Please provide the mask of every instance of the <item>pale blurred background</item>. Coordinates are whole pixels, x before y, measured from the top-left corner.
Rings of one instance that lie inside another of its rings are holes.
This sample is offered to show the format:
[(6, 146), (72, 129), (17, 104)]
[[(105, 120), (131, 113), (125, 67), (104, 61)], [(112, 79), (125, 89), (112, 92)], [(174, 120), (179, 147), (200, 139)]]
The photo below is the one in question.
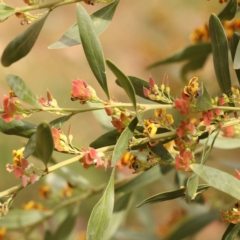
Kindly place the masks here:
[[(167, 57), (190, 44), (189, 36), (195, 28), (207, 22), (211, 13), (217, 13), (224, 7), (215, 0), (180, 0), (173, 0), (169, 1), (163, 0), (121, 0), (117, 8), (110, 26), (100, 37), (105, 57), (115, 63), (125, 74), (138, 77), (147, 80), (151, 74), (157, 82), (161, 82), (163, 76), (166, 72), (169, 77), (172, 94), (174, 96), (180, 95), (180, 89), (184, 86), (179, 73), (182, 64), (165, 65), (149, 70), (145, 68), (150, 64)], [(0, 66), (0, 95), (8, 93), (8, 88), (5, 75), (9, 73), (17, 75), (22, 78), (36, 95), (45, 97), (47, 88), (58, 101), (59, 106), (81, 108), (78, 102), (70, 102), (71, 80), (78, 78), (82, 79), (95, 88), (100, 98), (105, 98), (104, 94), (94, 77), (88, 65), (81, 45), (59, 50), (49, 50), (47, 47), (58, 40), (70, 26), (76, 22), (76, 13), (75, 4), (57, 8), (49, 16), (35, 45), (29, 54), (24, 58), (7, 68)], [(86, 113), (73, 117), (69, 122), (72, 126), (74, 137), (74, 145), (85, 147), (104, 132), (101, 126), (92, 113)], [(1, 167), (0, 172), (1, 176), (0, 191), (17, 183), (12, 174), (5, 172), (5, 165), (12, 162), (12, 149), (18, 149), (26, 143), (26, 139), (14, 136), (0, 135)], [(0, 54), (9, 42), (29, 26), (20, 24), (20, 19), (13, 16), (0, 24)], [(217, 94), (217, 87), (212, 64), (212, 57), (209, 57), (207, 62), (201, 71), (189, 73), (188, 77), (198, 76), (205, 84), (212, 94)], [(171, 212), (178, 211), (179, 206), (172, 201), (152, 206), (157, 231), (157, 227), (170, 219), (170, 215), (166, 214), (166, 209)], [(82, 170), (80, 164), (75, 164), (74, 169), (94, 183), (106, 182), (108, 175), (103, 171), (98, 171), (94, 169), (87, 171)], [(115, 83), (115, 76), (108, 69), (107, 73), (110, 92), (112, 96), (123, 102), (129, 101), (125, 94)], [(33, 198), (39, 201), (35, 185), (29, 187), (18, 195), (15, 202), (15, 206), (19, 206)], [(218, 240), (226, 227), (219, 222), (215, 223), (217, 231), (212, 231), (214, 225), (204, 237), (205, 240)], [(49, 114), (37, 114), (26, 120), (37, 124), (45, 120), (50, 120), (57, 117)], [(236, 161), (236, 151), (215, 150), (220, 153), (222, 158), (231, 158)], [(147, 191), (145, 197), (168, 189), (158, 185)], [(24, 6), (23, 0), (5, 0), (6, 4), (12, 6)], [(89, 6), (83, 3), (84, 7), (91, 13), (104, 6), (104, 4), (97, 4), (93, 6)], [(87, 209), (82, 211), (87, 220), (93, 205), (97, 201), (93, 198)], [(58, 160), (68, 159), (67, 155), (56, 154)], [(218, 197), (217, 191), (210, 191), (210, 196)], [(86, 226), (86, 221), (82, 222), (82, 231)], [(133, 219), (132, 227), (139, 225)], [(68, 123), (63, 128), (67, 134)], [(201, 235), (193, 239), (198, 240), (203, 239)], [(233, 83), (237, 83), (237, 79), (233, 79)]]

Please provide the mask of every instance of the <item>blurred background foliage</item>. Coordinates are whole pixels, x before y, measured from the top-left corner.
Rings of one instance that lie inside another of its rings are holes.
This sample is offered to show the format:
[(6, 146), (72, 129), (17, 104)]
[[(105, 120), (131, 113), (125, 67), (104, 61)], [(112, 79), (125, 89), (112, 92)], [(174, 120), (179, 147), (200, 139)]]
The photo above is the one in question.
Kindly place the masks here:
[[(178, 96), (184, 84), (180, 77), (180, 70), (182, 63), (166, 65), (147, 70), (148, 65), (172, 55), (173, 53), (190, 45), (190, 34), (196, 28), (205, 24), (208, 20), (211, 13), (219, 13), (223, 7), (217, 0), (180, 0), (150, 0), (146, 1), (130, 0), (120, 1), (110, 26), (100, 37), (105, 57), (115, 62), (125, 74), (138, 77), (147, 80), (150, 75), (160, 84), (164, 74), (168, 73), (172, 96)], [(0, 66), (0, 96), (9, 91), (5, 76), (9, 73), (17, 75), (23, 79), (36, 95), (45, 97), (47, 89), (51, 91), (61, 107), (77, 107), (79, 103), (70, 101), (71, 80), (78, 78), (82, 79), (95, 88), (99, 96), (105, 98), (104, 94), (94, 77), (89, 67), (81, 45), (57, 50), (51, 50), (47, 47), (57, 41), (72, 24), (76, 23), (76, 8), (74, 4), (55, 9), (48, 18), (33, 49), (26, 57), (7, 68)], [(194, 205), (195, 210), (180, 199), (135, 209), (135, 205), (147, 197), (162, 191), (172, 190), (176, 188), (173, 181), (174, 173), (170, 172), (165, 179), (154, 183), (138, 192), (132, 204), (132, 208), (126, 222), (121, 228), (125, 228), (129, 233), (128, 238), (119, 232), (114, 236), (118, 239), (139, 239), (130, 234), (133, 232), (144, 233), (150, 232), (154, 235), (164, 237), (173, 230), (177, 223), (181, 222), (187, 214), (193, 214), (205, 211), (213, 206), (219, 208), (229, 201), (229, 197), (212, 189), (204, 193), (203, 197), (206, 202), (204, 207)], [(86, 147), (99, 136), (105, 132), (93, 113), (89, 113), (75, 115), (62, 129), (67, 133), (68, 125), (72, 125), (73, 141), (76, 146)], [(0, 149), (1, 153), (0, 172), (1, 177), (0, 189), (4, 190), (20, 182), (5, 170), (5, 164), (12, 162), (12, 150), (21, 148), (28, 140), (19, 137), (0, 134)], [(0, 52), (2, 53), (7, 44), (15, 37), (25, 30), (29, 26), (20, 24), (21, 20), (13, 16), (0, 24)], [(188, 74), (189, 79), (196, 76), (203, 82), (210, 93), (215, 95), (219, 92), (213, 68), (211, 55), (202, 69)], [(106, 182), (109, 177), (109, 171), (93, 169), (84, 170), (80, 164), (76, 163), (70, 167), (80, 175), (84, 176), (95, 186)], [(209, 240), (219, 240), (226, 228), (226, 224), (216, 220), (199, 233), (189, 239), (198, 240), (202, 239)], [(44, 184), (45, 177), (37, 183), (29, 186), (20, 192), (14, 202), (13, 207), (19, 207), (30, 200), (40, 201), (38, 194), (38, 186)], [(76, 229), (80, 233), (85, 231), (90, 212), (99, 198), (99, 195), (82, 202)], [(237, 161), (239, 157), (239, 150), (227, 150), (213, 149), (209, 165), (218, 165), (226, 160)], [(111, 95), (120, 101), (125, 102), (129, 101), (124, 91), (115, 84), (115, 78), (112, 73), (107, 71), (108, 82)], [(56, 117), (43, 113), (29, 117), (28, 121), (37, 124), (45, 120), (49, 121)], [(83, 4), (90, 14), (103, 7), (104, 3), (91, 6)], [(6, 0), (5, 3), (11, 6), (24, 6), (23, 0)], [(58, 161), (69, 158), (66, 154), (54, 153), (54, 158)], [(131, 172), (121, 172), (125, 177), (132, 176)], [(42, 164), (34, 158), (29, 158), (37, 165)], [(233, 84), (238, 81), (233, 78)]]

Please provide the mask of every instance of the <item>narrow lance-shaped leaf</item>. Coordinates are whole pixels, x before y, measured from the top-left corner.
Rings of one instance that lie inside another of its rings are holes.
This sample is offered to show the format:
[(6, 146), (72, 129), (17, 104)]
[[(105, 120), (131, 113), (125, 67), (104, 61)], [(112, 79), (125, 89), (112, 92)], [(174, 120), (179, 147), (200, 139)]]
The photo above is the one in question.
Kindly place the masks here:
[(28, 87), (24, 82), (22, 79), (15, 75), (9, 74), (6, 76), (8, 84), (16, 96), (23, 101), (33, 106), (39, 107), (40, 109), (41, 105), (37, 97), (36, 96)]
[(22, 33), (9, 43), (7, 47), (5, 49), (2, 56), (1, 61), (3, 66), (8, 67), (8, 66), (26, 56), (30, 51), (34, 45), (43, 26), (47, 17), (48, 17), (48, 13), (46, 15), (32, 24), (26, 31)]
[(136, 111), (136, 98), (134, 89), (132, 84), (128, 77), (115, 65), (109, 60), (106, 60), (107, 65), (117, 78), (120, 84), (125, 91), (128, 96), (133, 104), (133, 105)]
[(111, 176), (109, 181), (100, 200), (98, 202), (93, 209), (88, 223), (87, 232), (87, 240), (98, 240), (103, 239), (103, 236), (106, 231), (108, 226), (111, 219), (112, 214), (114, 205), (114, 178), (115, 168), (113, 168)]
[(106, 72), (104, 58), (102, 49), (101, 44), (95, 29), (92, 21), (86, 10), (79, 4), (77, 4), (77, 19), (80, 37), (84, 51), (90, 67), (97, 80), (101, 86), (108, 98), (110, 98), (107, 83)]
[(233, 63), (234, 61), (234, 66), (233, 66), (235, 70), (238, 80), (239, 84), (240, 82), (240, 57), (239, 59), (240, 53), (240, 47), (237, 46), (239, 46), (240, 34), (236, 32), (232, 35), (230, 42), (230, 47), (232, 59)]
[(49, 124), (44, 122), (39, 125), (38, 124), (36, 135), (36, 150), (40, 158), (47, 168), (48, 161), (50, 160), (54, 148), (54, 144), (51, 129)]
[(191, 58), (182, 68), (181, 70), (181, 74), (180, 74), (182, 79), (187, 82), (188, 80), (186, 75), (191, 71), (194, 71), (202, 68), (204, 65), (206, 61), (209, 54), (207, 52), (206, 55), (199, 55), (201, 56), (196, 55), (196, 56)]
[(124, 130), (121, 134), (115, 146), (112, 157), (112, 165), (115, 165), (120, 159), (124, 153), (127, 149), (129, 142), (130, 138), (133, 136), (134, 132), (135, 129), (138, 123), (138, 119), (136, 118), (134, 118), (130, 124)]
[(206, 111), (212, 109), (212, 103), (211, 98), (208, 93), (207, 90), (203, 84), (202, 82), (201, 87), (201, 91), (200, 95), (197, 99), (196, 107), (200, 110), (202, 111)]
[[(174, 199), (185, 196), (185, 193), (186, 189), (185, 188), (181, 188), (173, 191), (163, 192), (152, 196), (144, 200), (135, 207), (140, 207), (146, 204), (151, 204), (166, 201)], [(209, 185), (208, 185), (202, 184), (204, 185), (200, 185), (197, 187), (196, 194), (201, 193), (209, 188)]]
[(211, 40), (213, 56), (213, 60), (215, 72), (218, 82), (220, 88), (222, 92), (228, 95), (230, 95), (229, 94), (231, 90), (231, 82), (229, 69), (228, 52), (228, 42), (222, 25), (220, 21), (216, 15), (212, 14), (211, 15), (209, 22), (209, 29)]
[(152, 152), (157, 155), (157, 156), (161, 158), (162, 161), (168, 163), (168, 164), (172, 162), (173, 162), (174, 159), (173, 158), (166, 148), (165, 148), (161, 142), (160, 141), (157, 145), (151, 148), (151, 152)]
[(236, 224), (234, 224), (230, 223), (224, 234), (222, 238), (222, 240), (231, 240), (235, 239), (238, 235), (238, 234), (240, 231), (240, 223)]
[[(117, 6), (119, 2), (119, 0), (115, 0), (115, 1), (111, 3), (90, 15), (91, 18), (97, 34), (99, 35), (106, 30), (108, 26), (109, 26), (115, 12)], [(64, 35), (55, 43), (54, 43), (47, 48), (52, 49), (56, 49), (70, 47), (76, 45), (81, 44), (80, 36), (79, 35), (79, 31), (77, 23), (76, 23), (66, 31)]]
[(214, 168), (198, 164), (191, 164), (191, 169), (205, 181), (212, 186), (217, 189), (228, 194), (229, 195), (239, 200), (240, 198), (240, 181), (236, 178), (227, 173), (226, 173)]
[(4, 20), (9, 17), (15, 13), (15, 9), (9, 6), (4, 4), (0, 4), (0, 21), (3, 20)]
[(237, 0), (230, 0), (226, 6), (222, 11), (219, 15), (218, 13), (218, 18), (222, 21), (228, 21), (232, 20), (235, 16), (236, 12), (237, 12), (238, 2)]
[(156, 67), (163, 64), (173, 63), (185, 60), (192, 60), (197, 58), (198, 59), (207, 57), (211, 51), (211, 44), (209, 43), (199, 43), (201, 44), (197, 44), (189, 46), (184, 49), (179, 51), (171, 56), (163, 60), (161, 60), (148, 66), (148, 68), (151, 68)]

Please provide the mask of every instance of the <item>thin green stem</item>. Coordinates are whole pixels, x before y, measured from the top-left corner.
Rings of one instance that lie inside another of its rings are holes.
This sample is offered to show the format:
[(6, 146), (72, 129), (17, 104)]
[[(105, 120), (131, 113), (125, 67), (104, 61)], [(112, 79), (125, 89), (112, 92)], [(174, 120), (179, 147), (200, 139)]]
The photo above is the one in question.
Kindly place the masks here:
[(26, 12), (35, 10), (44, 9), (48, 8), (48, 9), (52, 10), (56, 8), (57, 7), (65, 5), (79, 2), (84, 1), (82, 0), (65, 0), (61, 1), (53, 3), (49, 3), (37, 4), (28, 6), (20, 7), (16, 8), (15, 11), (16, 12), (20, 13), (21, 12)]
[(236, 111), (240, 111), (240, 108), (238, 107), (233, 107), (225, 106), (221, 106), (213, 105), (213, 107), (212, 105), (213, 109), (227, 110)]

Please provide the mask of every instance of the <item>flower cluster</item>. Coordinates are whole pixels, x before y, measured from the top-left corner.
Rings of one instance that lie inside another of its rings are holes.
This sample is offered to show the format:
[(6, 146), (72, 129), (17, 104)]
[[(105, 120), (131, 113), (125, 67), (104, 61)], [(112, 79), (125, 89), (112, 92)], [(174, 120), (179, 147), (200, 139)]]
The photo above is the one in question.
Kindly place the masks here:
[(240, 205), (238, 202), (234, 205), (236, 206), (230, 210), (224, 211), (220, 211), (220, 212), (222, 216), (222, 220), (225, 222), (235, 224), (240, 223)]
[[(120, 133), (126, 128), (135, 116), (135, 113), (133, 113), (129, 110), (123, 107), (107, 107), (106, 105), (105, 110), (108, 116), (110, 116), (112, 119), (111, 123), (117, 130)], [(118, 101), (115, 99), (113, 99), (112, 102), (115, 103)]]
[(51, 128), (54, 142), (54, 147), (57, 151), (72, 154), (77, 154), (81, 153), (81, 150), (72, 145), (72, 141), (73, 137), (71, 133), (71, 129), (69, 126), (68, 135), (68, 136), (65, 135), (61, 129), (58, 129), (54, 127)]
[(87, 102), (91, 102), (98, 103), (103, 101), (98, 98), (94, 89), (84, 81), (79, 79), (76, 80), (73, 80), (72, 83), (71, 100), (73, 101), (80, 100), (80, 104), (86, 104)]
[(106, 159), (103, 153), (96, 150), (96, 149), (89, 147), (89, 150), (82, 148), (82, 150), (84, 154), (83, 158), (82, 158), (79, 160), (83, 165), (84, 168), (87, 169), (91, 166), (92, 166), (96, 165), (99, 170), (103, 165), (105, 168), (106, 169), (108, 167), (109, 163), (107, 157)]
[[(158, 86), (155, 82), (155, 80), (151, 77), (149, 77), (149, 89), (148, 89), (144, 87), (143, 86), (143, 90), (144, 96), (152, 100), (156, 101), (160, 101), (166, 103), (172, 103), (172, 100), (170, 96), (170, 89), (168, 86), (168, 79), (166, 75), (165, 74), (163, 81), (163, 82), (160, 86), (160, 89)], [(166, 85), (164, 82), (167, 82)]]
[(13, 153), (14, 158), (13, 159), (13, 165), (9, 164), (6, 165), (6, 167), (7, 171), (12, 172), (14, 172), (16, 178), (22, 178), (22, 183), (25, 188), (30, 181), (32, 184), (43, 174), (43, 170), (40, 169), (35, 167), (32, 163), (28, 163), (28, 161), (24, 158), (23, 153), (24, 148), (22, 148), (18, 150), (14, 150)]
[[(191, 42), (195, 43), (204, 42), (208, 42), (210, 41), (209, 28), (207, 24), (204, 25), (195, 29), (190, 36), (190, 38)], [(230, 40), (234, 32), (238, 32), (240, 28), (240, 20), (238, 19), (230, 21), (225, 21), (222, 23), (228, 40)], [(240, 5), (240, 1), (238, 4)]]
[(44, 211), (48, 210), (48, 209), (44, 207), (41, 203), (38, 203), (33, 201), (29, 201), (27, 204), (23, 204), (22, 207), (23, 209), (27, 211), (30, 210), (37, 210)]

